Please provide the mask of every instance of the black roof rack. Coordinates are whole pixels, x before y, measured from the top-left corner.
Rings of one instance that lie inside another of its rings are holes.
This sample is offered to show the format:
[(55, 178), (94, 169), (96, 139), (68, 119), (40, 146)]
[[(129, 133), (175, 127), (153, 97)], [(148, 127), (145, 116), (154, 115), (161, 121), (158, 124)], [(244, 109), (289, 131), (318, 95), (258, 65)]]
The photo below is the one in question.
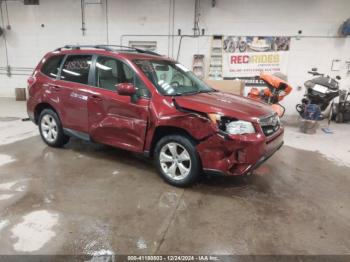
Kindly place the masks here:
[(129, 51), (127, 50), (133, 51), (139, 53), (149, 54), (158, 56), (162, 56), (161, 55), (155, 52), (127, 46), (117, 45), (107, 45), (103, 44), (101, 45), (67, 45), (58, 48), (54, 50), (56, 51), (60, 51), (63, 49), (67, 49), (78, 50), (82, 48), (89, 48), (102, 49), (108, 51), (114, 52), (115, 51)]

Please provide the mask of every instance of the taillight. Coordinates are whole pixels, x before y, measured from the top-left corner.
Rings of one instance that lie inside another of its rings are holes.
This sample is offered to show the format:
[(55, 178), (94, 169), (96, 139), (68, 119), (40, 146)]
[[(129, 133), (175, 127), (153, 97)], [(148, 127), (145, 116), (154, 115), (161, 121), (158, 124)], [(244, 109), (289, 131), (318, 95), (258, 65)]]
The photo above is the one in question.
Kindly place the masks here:
[(28, 88), (28, 89), (35, 83), (35, 79), (36, 80), (34, 76), (30, 76), (27, 80)]
[(28, 86), (30, 86), (35, 82), (35, 78), (32, 76), (30, 76), (27, 80)]
[(33, 90), (31, 90), (31, 88), (35, 82), (36, 80), (35, 76), (30, 76), (27, 80), (27, 89), (29, 96), (32, 96)]

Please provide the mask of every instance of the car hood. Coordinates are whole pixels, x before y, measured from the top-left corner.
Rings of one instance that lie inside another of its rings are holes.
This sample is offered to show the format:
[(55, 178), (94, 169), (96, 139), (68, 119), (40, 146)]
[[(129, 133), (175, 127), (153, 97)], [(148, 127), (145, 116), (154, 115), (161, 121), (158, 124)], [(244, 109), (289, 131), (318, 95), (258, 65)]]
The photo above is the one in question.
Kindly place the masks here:
[(264, 116), (271, 115), (273, 112), (272, 108), (268, 105), (264, 103), (254, 100), (240, 96), (229, 93), (219, 92), (211, 92), (209, 93), (204, 93), (193, 95), (183, 96), (175, 98), (178, 105), (184, 108), (205, 113), (217, 113), (242, 120), (249, 121), (256, 121), (257, 118)]

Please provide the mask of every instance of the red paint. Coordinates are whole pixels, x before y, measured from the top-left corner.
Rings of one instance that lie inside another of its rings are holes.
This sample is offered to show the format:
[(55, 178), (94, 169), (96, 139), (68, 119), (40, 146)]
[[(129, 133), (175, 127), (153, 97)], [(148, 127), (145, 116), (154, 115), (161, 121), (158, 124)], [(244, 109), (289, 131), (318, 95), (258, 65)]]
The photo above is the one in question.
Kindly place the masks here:
[(134, 95), (136, 93), (136, 89), (134, 85), (131, 83), (119, 83), (116, 88), (119, 95), (130, 96)]
[[(115, 91), (103, 89), (92, 86), (59, 80), (50, 78), (40, 72), (42, 63), (39, 64), (28, 81), (29, 97), (27, 104), (28, 114), (33, 121), (37, 121), (37, 111), (44, 104), (49, 105), (56, 110), (64, 127), (90, 134), (91, 140), (136, 152), (152, 151), (153, 141), (157, 128), (168, 127), (181, 129), (197, 140), (197, 149), (201, 159), (203, 168), (217, 170), (229, 175), (240, 175), (264, 156), (274, 152), (280, 145), (283, 140), (283, 127), (269, 137), (265, 136), (258, 122), (258, 118), (272, 113), (270, 107), (263, 103), (227, 93), (218, 92), (176, 97), (177, 104), (184, 108), (202, 113), (200, 114), (181, 112), (176, 109), (173, 103), (173, 97), (161, 95), (151, 82), (137, 66), (132, 63), (133, 59), (142, 59), (163, 60), (168, 58), (143, 54), (121, 53), (93, 50), (72, 50), (51, 52), (46, 55), (44, 59), (57, 54), (93, 54), (113, 57), (122, 61), (130, 66), (149, 90), (152, 98), (141, 98), (134, 101), (130, 95), (135, 92), (135, 87), (128, 83), (119, 84)], [(206, 115), (208, 113), (217, 113), (234, 118), (252, 122), (256, 130), (256, 134), (242, 135), (229, 135), (225, 138), (218, 133), (219, 129)], [(244, 57), (236, 61), (246, 61)]]

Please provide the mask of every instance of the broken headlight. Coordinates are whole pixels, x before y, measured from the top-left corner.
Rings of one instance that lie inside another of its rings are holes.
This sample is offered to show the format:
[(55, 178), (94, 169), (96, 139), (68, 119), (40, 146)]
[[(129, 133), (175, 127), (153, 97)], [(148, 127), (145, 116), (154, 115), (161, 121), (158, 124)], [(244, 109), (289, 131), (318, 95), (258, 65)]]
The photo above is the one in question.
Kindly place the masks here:
[(223, 131), (228, 134), (240, 135), (245, 134), (250, 134), (255, 133), (254, 125), (250, 122), (234, 119), (220, 115), (221, 114), (208, 114), (208, 116), (212, 122), (216, 123), (218, 125), (219, 129)]

